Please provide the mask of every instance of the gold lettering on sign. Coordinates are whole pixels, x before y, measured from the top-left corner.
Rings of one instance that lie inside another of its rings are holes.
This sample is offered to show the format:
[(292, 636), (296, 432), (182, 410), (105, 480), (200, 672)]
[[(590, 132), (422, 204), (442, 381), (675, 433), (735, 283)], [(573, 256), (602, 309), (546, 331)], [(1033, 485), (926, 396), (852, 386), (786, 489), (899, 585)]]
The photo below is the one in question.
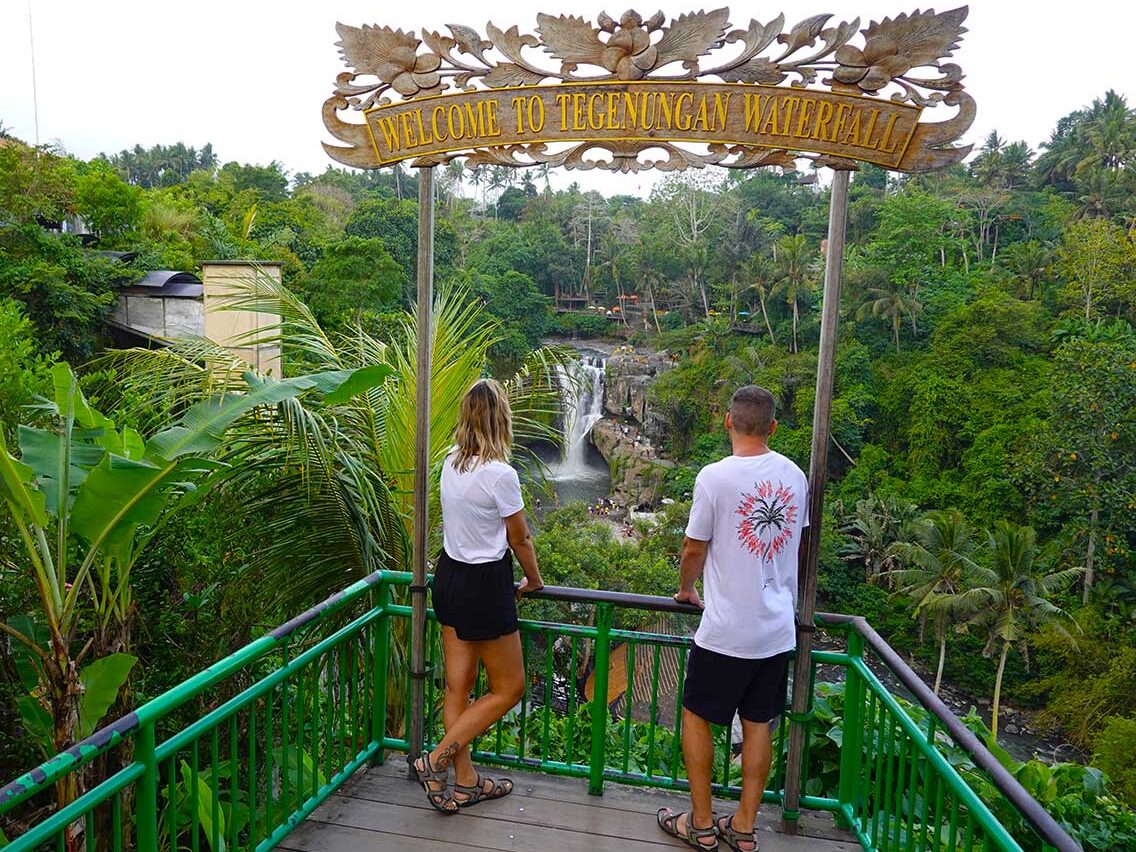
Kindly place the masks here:
[(448, 94), (384, 105), (365, 112), (378, 161), (387, 164), (410, 158), (514, 144), (659, 140), (716, 143), (833, 154), (894, 167), (900, 163), (917, 125), (920, 108), (865, 96), (747, 84), (645, 81), (636, 83), (572, 83)]

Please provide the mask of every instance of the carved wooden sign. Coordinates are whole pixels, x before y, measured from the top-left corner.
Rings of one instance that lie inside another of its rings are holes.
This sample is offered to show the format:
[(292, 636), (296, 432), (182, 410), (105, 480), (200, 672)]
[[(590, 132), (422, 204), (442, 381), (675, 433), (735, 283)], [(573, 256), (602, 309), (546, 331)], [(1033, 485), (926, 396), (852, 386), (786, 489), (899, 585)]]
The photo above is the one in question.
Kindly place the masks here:
[[(409, 160), (416, 166), (437, 165), (462, 156), (472, 164), (559, 166), (634, 171), (651, 168), (792, 166), (797, 157), (809, 157), (821, 165), (850, 168), (863, 161), (906, 173), (938, 169), (963, 159), (971, 146), (950, 146), (974, 121), (975, 103), (964, 90), (960, 66), (942, 62), (958, 45), (967, 8), (938, 13), (931, 10), (887, 18), (862, 30), (863, 46), (853, 44), (859, 20), (828, 26), (830, 14), (810, 17), (784, 32), (784, 15), (764, 25), (753, 19), (745, 29), (731, 29), (726, 9), (682, 15), (667, 23), (661, 12), (646, 21), (630, 10), (617, 21), (602, 13), (596, 26), (579, 17), (538, 15), (537, 36), (487, 25), (488, 41), (466, 26), (448, 25), (449, 35), (427, 32), (422, 38), (387, 27), (338, 25), (341, 54), (353, 71), (338, 75), (335, 93), (324, 103), (324, 121), (331, 134), (350, 146), (324, 145), (330, 156), (353, 167), (374, 168)], [(925, 109), (942, 104), (955, 109), (955, 115), (940, 123), (920, 122)], [(539, 65), (539, 48), (560, 60), (559, 70)], [(362, 123), (342, 120), (352, 110), (363, 114)]]

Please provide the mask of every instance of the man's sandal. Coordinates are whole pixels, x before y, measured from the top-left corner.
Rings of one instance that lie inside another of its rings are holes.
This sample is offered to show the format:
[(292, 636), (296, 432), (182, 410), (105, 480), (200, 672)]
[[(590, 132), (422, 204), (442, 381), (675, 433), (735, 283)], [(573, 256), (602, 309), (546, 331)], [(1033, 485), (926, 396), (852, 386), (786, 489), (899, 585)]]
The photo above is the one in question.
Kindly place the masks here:
[[(484, 778), (478, 774), (476, 783), (472, 785), (464, 785), (456, 784), (454, 788), (454, 799), (460, 809), (470, 807), (480, 802), (502, 798), (510, 794), (514, 788), (512, 780), (506, 778), (496, 781), (490, 778)], [(486, 791), (485, 786), (487, 781), (491, 787)], [(466, 798), (456, 798), (461, 795)]]
[[(456, 814), (458, 810), (458, 802), (449, 794), (448, 769), (437, 769), (431, 765), (429, 752), (425, 752), (422, 756), (422, 767), (414, 760), (408, 757), (407, 760), (426, 794), (429, 802), (438, 811), (445, 814)], [(443, 788), (438, 790), (432, 789), (430, 785), (439, 783), (443, 784)]]
[[(733, 825), (733, 815), (716, 816), (715, 825), (720, 839), (735, 852), (758, 852), (758, 847), (756, 831), (745, 833), (734, 830)], [(742, 842), (752, 844), (748, 849), (741, 846)]]
[[(684, 812), (675, 812), (668, 808), (660, 808), (657, 813), (657, 821), (660, 828), (669, 835), (683, 841), (692, 848), (709, 852), (716, 852), (719, 847), (717, 839), (717, 829), (713, 823), (710, 827), (701, 829), (694, 826), (692, 815)], [(679, 832), (678, 827), (679, 818), (686, 815), (685, 832)], [(714, 842), (710, 845), (700, 841), (707, 838), (713, 838)]]

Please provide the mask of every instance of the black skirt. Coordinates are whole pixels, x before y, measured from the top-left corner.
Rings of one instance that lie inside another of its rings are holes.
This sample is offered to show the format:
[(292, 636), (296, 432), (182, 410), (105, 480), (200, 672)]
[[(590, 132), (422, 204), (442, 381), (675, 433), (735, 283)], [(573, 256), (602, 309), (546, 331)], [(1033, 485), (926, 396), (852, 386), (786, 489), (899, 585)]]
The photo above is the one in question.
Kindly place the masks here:
[(438, 559), (432, 587), (432, 597), (435, 614), (439, 623), (454, 629), (459, 639), (472, 642), (492, 640), (515, 632), (519, 629), (516, 609), (512, 554), (508, 550), (500, 559), (486, 563), (472, 564), (454, 560), (443, 550)]

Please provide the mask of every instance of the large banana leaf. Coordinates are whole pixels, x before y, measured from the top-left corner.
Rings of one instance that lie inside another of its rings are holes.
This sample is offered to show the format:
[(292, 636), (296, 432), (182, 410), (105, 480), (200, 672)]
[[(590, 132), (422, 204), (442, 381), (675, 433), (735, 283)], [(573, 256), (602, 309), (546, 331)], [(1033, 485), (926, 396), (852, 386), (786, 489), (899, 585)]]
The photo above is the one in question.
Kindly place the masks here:
[(9, 505), (17, 521), (25, 525), (32, 525), (42, 527), (47, 524), (46, 498), (43, 492), (33, 487), (32, 482), (34, 473), (31, 467), (10, 455), (7, 450), (2, 429), (0, 429), (0, 495)]
[(80, 702), (80, 724), (79, 737), (84, 738), (92, 734), (113, 704), (137, 661), (137, 657), (124, 653), (116, 653), (96, 660), (84, 667), (80, 673), (80, 679), (84, 689)]
[(39, 489), (45, 497), (47, 511), (56, 518), (66, 514), (68, 506), (74, 499), (75, 492), (82, 484), (91, 469), (98, 465), (106, 452), (103, 447), (90, 441), (103, 438), (104, 430), (68, 430), (62, 434), (53, 430), (20, 425), (18, 431), (22, 461), (32, 468)]
[(155, 524), (177, 488), (218, 467), (217, 463), (193, 457), (171, 461), (158, 458), (157, 463), (147, 460), (139, 461), (108, 453), (103, 460), (88, 476), (79, 491), (71, 511), (71, 529), (92, 547), (102, 548), (109, 554), (125, 557), (138, 526)]

